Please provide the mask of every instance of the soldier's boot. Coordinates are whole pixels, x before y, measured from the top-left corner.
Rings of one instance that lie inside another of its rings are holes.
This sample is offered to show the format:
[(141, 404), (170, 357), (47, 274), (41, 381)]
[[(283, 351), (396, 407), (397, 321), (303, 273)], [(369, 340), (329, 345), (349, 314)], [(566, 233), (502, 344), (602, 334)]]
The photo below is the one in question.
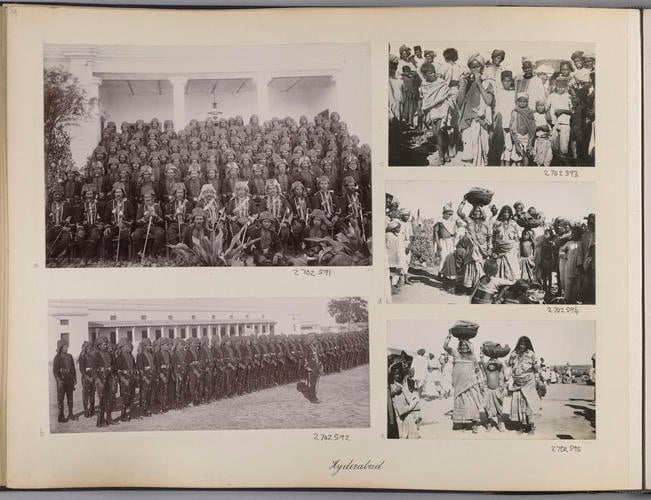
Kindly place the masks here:
[(112, 412), (107, 410), (106, 413), (106, 425), (108, 426), (116, 424), (120, 424), (118, 420), (113, 420), (112, 417)]
[(90, 401), (88, 413), (88, 416), (91, 417), (94, 415), (95, 411), (94, 401)]
[(67, 422), (67, 420), (64, 415), (63, 404), (64, 403), (59, 403), (58, 408), (58, 422), (62, 423)]
[(97, 414), (97, 420), (96, 425), (98, 428), (104, 426), (103, 412), (102, 411), (98, 411)]
[(84, 398), (83, 401), (84, 412), (83, 413), (84, 417), (88, 418), (89, 417), (88, 402), (86, 398)]
[(68, 417), (66, 417), (70, 420), (76, 421), (79, 418), (73, 414), (73, 404), (72, 402), (68, 402)]

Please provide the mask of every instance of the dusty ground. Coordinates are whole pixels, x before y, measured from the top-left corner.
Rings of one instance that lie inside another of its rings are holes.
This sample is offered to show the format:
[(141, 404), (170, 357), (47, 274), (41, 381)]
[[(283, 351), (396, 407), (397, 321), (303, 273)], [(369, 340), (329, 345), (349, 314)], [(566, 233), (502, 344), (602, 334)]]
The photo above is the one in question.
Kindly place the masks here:
[[(423, 420), (420, 426), (420, 434), (422, 438), (431, 439), (579, 439), (596, 439), (595, 419), (594, 386), (574, 384), (553, 384), (548, 387), (548, 392), (542, 400), (542, 414), (536, 419), (536, 429), (534, 435), (520, 434), (514, 430), (507, 430), (510, 426), (506, 420), (507, 431), (499, 432), (494, 428), (489, 431), (480, 426), (478, 434), (472, 434), (471, 430), (453, 431), (451, 418), (453, 399), (426, 401), (421, 401), (421, 416)], [(508, 414), (510, 407), (510, 397), (504, 399), (504, 410)]]
[(448, 290), (450, 285), (442, 282), (436, 274), (435, 270), (422, 268), (410, 267), (409, 272), (409, 280), (411, 284), (403, 285), (398, 292), (392, 295), (392, 303), (399, 304), (443, 303), (456, 304), (470, 304), (470, 295), (456, 295)]
[[(237, 429), (330, 428), (362, 428), (370, 426), (369, 405), (369, 368), (367, 364), (350, 370), (321, 377), (318, 388), (319, 404), (312, 404), (298, 391), (295, 384), (285, 385), (195, 407), (191, 406), (181, 410), (171, 410), (165, 414), (156, 414), (148, 417), (101, 428), (96, 428), (96, 417), (84, 418), (81, 397), (81, 384), (75, 389), (73, 410), (80, 420), (63, 423), (57, 422), (56, 388), (52, 376), (50, 382), (50, 420), (52, 433), (64, 433), (128, 431), (199, 430)], [(113, 418), (117, 418), (120, 411), (113, 411)]]

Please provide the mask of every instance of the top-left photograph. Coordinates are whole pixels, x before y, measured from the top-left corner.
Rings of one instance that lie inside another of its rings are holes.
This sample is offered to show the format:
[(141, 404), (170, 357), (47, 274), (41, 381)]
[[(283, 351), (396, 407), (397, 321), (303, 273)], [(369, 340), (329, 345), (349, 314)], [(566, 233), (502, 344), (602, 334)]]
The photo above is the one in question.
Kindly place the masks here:
[(44, 97), (45, 260), (48, 267), (371, 266), (371, 136), (370, 49), (369, 44), (288, 44), (199, 47), (75, 45), (45, 45), (43, 77)]

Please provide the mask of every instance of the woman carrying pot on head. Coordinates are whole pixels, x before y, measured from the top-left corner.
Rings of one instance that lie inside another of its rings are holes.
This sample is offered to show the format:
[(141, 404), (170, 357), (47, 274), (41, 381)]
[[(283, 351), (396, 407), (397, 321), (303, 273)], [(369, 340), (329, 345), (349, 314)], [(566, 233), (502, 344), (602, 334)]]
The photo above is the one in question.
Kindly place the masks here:
[(449, 344), (452, 337), (452, 331), (450, 331), (444, 343), (443, 348), (453, 359), (452, 380), (452, 386), (454, 393), (454, 406), (452, 419), (453, 423), (453, 430), (460, 430), (470, 426), (473, 433), (477, 434), (480, 418), (480, 412), (483, 407), (479, 375), (480, 367), (474, 354), (469, 340), (459, 338), (457, 350), (453, 349)]

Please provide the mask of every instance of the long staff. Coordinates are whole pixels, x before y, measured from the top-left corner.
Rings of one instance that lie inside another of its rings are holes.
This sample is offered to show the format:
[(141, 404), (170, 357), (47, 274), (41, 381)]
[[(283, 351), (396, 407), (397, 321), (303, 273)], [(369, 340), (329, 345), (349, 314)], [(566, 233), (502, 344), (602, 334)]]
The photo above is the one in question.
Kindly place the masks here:
[(153, 216), (150, 214), (147, 228), (145, 241), (141, 257), (141, 265), (143, 265), (147, 247), (148, 239), (149, 238), (152, 221)]

